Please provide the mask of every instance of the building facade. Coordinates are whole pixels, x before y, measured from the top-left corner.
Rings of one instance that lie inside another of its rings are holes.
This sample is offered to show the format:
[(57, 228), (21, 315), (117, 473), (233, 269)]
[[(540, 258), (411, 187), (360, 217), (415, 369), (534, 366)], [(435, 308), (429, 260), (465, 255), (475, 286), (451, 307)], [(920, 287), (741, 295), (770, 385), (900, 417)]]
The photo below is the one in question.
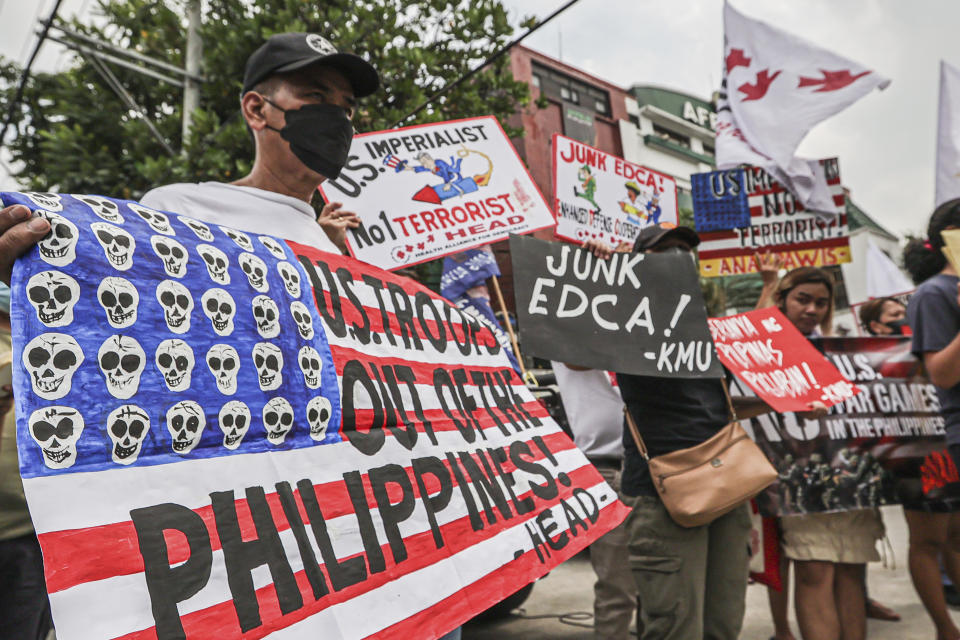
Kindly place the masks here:
[[(553, 58), (521, 46), (516, 46), (510, 50), (510, 68), (515, 78), (530, 84), (531, 104), (508, 120), (511, 126), (523, 129), (524, 136), (511, 139), (549, 206), (553, 207), (552, 155), (552, 139), (554, 134), (564, 135), (622, 158), (620, 123), (628, 119), (627, 102), (630, 96), (627, 90)], [(502, 274), (500, 282), (508, 308), (513, 308), (512, 274), (507, 243), (502, 241), (493, 246)], [(535, 231), (534, 236), (548, 240), (554, 240), (553, 230)]]
[(690, 174), (713, 170), (715, 164), (714, 149), (716, 114), (711, 104), (695, 96), (655, 86), (637, 85), (631, 88), (627, 104), (628, 119), (620, 122), (621, 142), (626, 160), (669, 174), (675, 178), (679, 189), (686, 195), (681, 202), (690, 203)]
[(627, 102), (630, 96), (626, 90), (543, 54), (518, 45), (511, 50), (511, 69), (516, 79), (527, 82), (531, 91), (531, 104), (509, 121), (511, 125), (523, 129), (524, 135), (512, 141), (527, 165), (535, 181), (549, 204), (553, 195), (552, 172), (552, 139), (554, 134), (561, 134), (623, 158), (620, 124), (628, 119)]
[[(552, 136), (558, 133), (673, 177), (678, 187), (677, 199), (681, 223), (693, 225), (690, 175), (715, 169), (715, 135), (716, 113), (710, 101), (687, 93), (656, 86), (639, 84), (626, 89), (531, 49), (518, 46), (511, 50), (511, 69), (516, 79), (527, 82), (531, 89), (531, 105), (511, 118), (510, 125), (523, 129), (524, 136), (512, 140), (549, 204), (553, 202), (552, 165)], [(899, 252), (899, 238), (881, 226), (851, 200), (848, 193), (847, 213), (853, 262), (829, 269), (840, 284), (837, 302), (837, 327), (856, 332), (849, 304), (866, 301), (866, 251), (870, 241), (892, 257)], [(729, 313), (749, 310), (755, 304), (761, 284), (757, 275), (723, 277), (720, 284), (721, 306)], [(512, 307), (513, 295), (509, 256), (505, 242), (494, 247), (503, 273), (502, 283), (508, 306)], [(543, 239), (553, 239), (552, 230), (543, 230), (535, 234)]]

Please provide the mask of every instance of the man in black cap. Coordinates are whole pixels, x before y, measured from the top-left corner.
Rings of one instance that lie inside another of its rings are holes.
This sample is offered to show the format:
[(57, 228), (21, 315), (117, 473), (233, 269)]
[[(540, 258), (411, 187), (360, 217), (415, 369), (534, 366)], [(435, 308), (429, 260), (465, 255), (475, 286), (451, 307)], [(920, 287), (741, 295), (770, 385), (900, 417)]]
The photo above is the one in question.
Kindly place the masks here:
[[(637, 586), (643, 625), (642, 637), (666, 640), (693, 638), (734, 639), (739, 636), (745, 609), (750, 519), (746, 504), (703, 526), (688, 528), (677, 525), (667, 512), (655, 488), (647, 463), (639, 452), (628, 429), (624, 428), (624, 464), (620, 488), (632, 510), (627, 518), (629, 563)], [(721, 379), (683, 379), (617, 374), (620, 392), (626, 407), (635, 420), (651, 457), (695, 446), (711, 438), (731, 420), (730, 404)], [(694, 229), (669, 223), (657, 223), (644, 228), (637, 237), (632, 250), (645, 253), (679, 252), (691, 255), (700, 240)], [(732, 398), (738, 419), (746, 419), (772, 410), (758, 398)], [(823, 405), (812, 406), (808, 418), (825, 414)]]
[(310, 202), (317, 186), (326, 179), (336, 179), (345, 163), (353, 135), (351, 121), (358, 99), (374, 93), (380, 84), (378, 74), (370, 64), (355, 55), (339, 52), (319, 34), (287, 33), (275, 35), (253, 53), (247, 61), (240, 100), (241, 112), (254, 138), (256, 154), (250, 174), (232, 183), (174, 184), (152, 190), (143, 196), (141, 203), (154, 208), (179, 212), (202, 220), (249, 231), (289, 238), (330, 251), (345, 250), (345, 228), (358, 225), (357, 215), (342, 210), (340, 203), (330, 202), (323, 208), (318, 229)]
[[(242, 114), (255, 139), (256, 157), (250, 174), (232, 183), (174, 184), (149, 191), (140, 202), (150, 207), (173, 211), (210, 223), (295, 240), (335, 253), (342, 250), (346, 227), (357, 224), (356, 214), (341, 211), (339, 203), (327, 203), (318, 221), (310, 202), (316, 187), (324, 180), (337, 177), (347, 157), (353, 134), (351, 120), (357, 99), (374, 93), (379, 85), (378, 74), (370, 64), (356, 56), (339, 52), (318, 34), (288, 33), (273, 36), (248, 59), (240, 101)], [(16, 521), (19, 548), (10, 548), (22, 559), (16, 564), (7, 561), (11, 554), (0, 555), (1, 569), (18, 578), (7, 582), (18, 616), (0, 624), (0, 638), (29, 638), (45, 635), (49, 622), (49, 607), (43, 585), (43, 567), (22, 496), (15, 454), (10, 465), (0, 465), (0, 474), (10, 479), (6, 493), (15, 498), (19, 490), (22, 513), (8, 513), (7, 524)], [(50, 225), (44, 218), (32, 217), (27, 206), (16, 205), (0, 210), (0, 281), (9, 283), (14, 260), (50, 232)]]
[[(286, 33), (271, 36), (247, 61), (240, 101), (241, 112), (254, 138), (256, 155), (250, 174), (232, 183), (175, 184), (153, 189), (140, 199), (145, 206), (180, 213), (209, 223), (288, 238), (332, 252), (344, 251), (346, 227), (356, 226), (360, 222), (354, 213), (342, 211), (340, 202), (327, 203), (318, 219), (310, 203), (317, 186), (326, 179), (336, 179), (346, 160), (353, 134), (351, 122), (357, 99), (373, 94), (379, 86), (379, 75), (369, 63), (355, 55), (339, 52), (319, 34)], [(9, 282), (13, 261), (50, 231), (48, 221), (31, 217), (27, 207), (16, 205), (0, 210), (0, 281)]]
[[(639, 593), (644, 630), (642, 638), (676, 639), (699, 638), (734, 640), (739, 634), (745, 609), (750, 518), (745, 504), (708, 524), (692, 528), (681, 527), (673, 521), (660, 500), (645, 460), (641, 457), (628, 430), (624, 429), (624, 466), (620, 488), (633, 509), (627, 519), (629, 561)], [(625, 405), (635, 420), (651, 457), (697, 445), (713, 436), (731, 420), (724, 388), (718, 378), (683, 379), (617, 374), (620, 391)], [(699, 236), (690, 228), (661, 222), (642, 229), (632, 249), (645, 253), (683, 252), (692, 255), (692, 249), (699, 244)]]

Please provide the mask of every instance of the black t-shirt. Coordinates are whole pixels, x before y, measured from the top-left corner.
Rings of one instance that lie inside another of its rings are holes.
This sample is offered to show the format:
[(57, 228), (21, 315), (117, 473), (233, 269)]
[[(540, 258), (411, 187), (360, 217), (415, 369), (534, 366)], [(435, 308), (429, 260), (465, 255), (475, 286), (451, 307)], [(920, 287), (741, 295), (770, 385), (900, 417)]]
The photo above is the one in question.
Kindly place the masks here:
[[(661, 455), (700, 444), (716, 434), (729, 422), (729, 411), (721, 380), (716, 378), (692, 379), (662, 378), (622, 374), (617, 374), (620, 393), (635, 422), (651, 457)], [(640, 456), (629, 430), (624, 422), (624, 467), (621, 481), (622, 491), (629, 496), (646, 496), (657, 495), (646, 461)]]

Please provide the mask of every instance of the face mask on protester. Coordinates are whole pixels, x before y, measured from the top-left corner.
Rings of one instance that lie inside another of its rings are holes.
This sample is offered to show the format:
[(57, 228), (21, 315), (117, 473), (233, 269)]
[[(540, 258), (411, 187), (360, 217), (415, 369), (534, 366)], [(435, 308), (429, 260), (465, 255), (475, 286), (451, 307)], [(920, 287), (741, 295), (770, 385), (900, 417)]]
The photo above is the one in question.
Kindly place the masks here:
[(684, 255), (688, 256), (695, 265), (697, 264), (697, 260), (696, 256), (693, 251), (678, 246), (674, 246), (657, 252), (661, 254)]
[(264, 100), (285, 114), (285, 125), (281, 130), (267, 125), (268, 128), (279, 133), (281, 137), (288, 142), (293, 153), (305, 166), (329, 179), (337, 179), (347, 159), (354, 132), (351, 122), (344, 108), (330, 104), (308, 104), (296, 109), (284, 109), (265, 97)]
[(891, 328), (892, 335), (909, 335), (909, 329), (906, 318), (894, 321), (884, 323), (890, 330)]

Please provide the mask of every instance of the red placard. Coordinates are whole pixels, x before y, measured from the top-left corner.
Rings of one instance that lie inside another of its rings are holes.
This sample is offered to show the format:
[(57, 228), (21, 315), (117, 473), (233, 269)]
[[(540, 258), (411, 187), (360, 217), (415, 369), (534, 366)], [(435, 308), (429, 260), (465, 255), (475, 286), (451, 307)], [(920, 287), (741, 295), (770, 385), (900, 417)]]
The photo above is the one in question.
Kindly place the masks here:
[(721, 318), (710, 318), (708, 322), (720, 361), (776, 411), (782, 413), (808, 410), (810, 402), (820, 401), (829, 407), (859, 393), (859, 389), (848, 381), (794, 326), (778, 309), (772, 307)]

